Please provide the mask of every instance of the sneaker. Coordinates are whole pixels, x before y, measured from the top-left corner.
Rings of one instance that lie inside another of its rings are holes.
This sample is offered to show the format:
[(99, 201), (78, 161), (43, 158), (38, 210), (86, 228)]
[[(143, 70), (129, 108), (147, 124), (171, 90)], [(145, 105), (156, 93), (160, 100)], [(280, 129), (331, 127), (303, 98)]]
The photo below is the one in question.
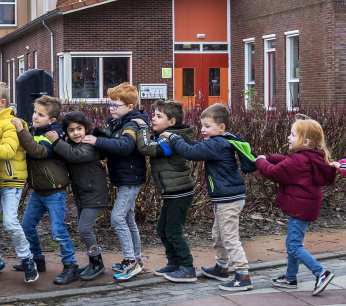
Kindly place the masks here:
[(112, 268), (115, 272), (119, 273), (123, 273), (125, 268), (129, 265), (130, 260), (126, 258), (124, 258), (121, 263), (117, 263), (113, 264)]
[(1, 259), (0, 257), (0, 272), (3, 272), (1, 271), (5, 268), (5, 264)]
[(37, 269), (36, 264), (32, 259), (26, 258), (27, 259), (23, 259), (22, 263), (24, 268), (25, 276), (24, 281), (28, 283), (28, 282), (32, 282), (36, 281), (39, 277), (39, 275)]
[(195, 268), (194, 267), (190, 267), (180, 266), (178, 270), (172, 272), (168, 272), (164, 274), (164, 277), (169, 280), (175, 282), (193, 282), (197, 281), (196, 272)]
[(66, 262), (65, 261), (63, 270), (58, 277), (56, 277), (53, 281), (55, 284), (62, 285), (68, 284), (72, 282), (77, 281), (79, 278), (78, 269), (78, 265), (71, 262)]
[(250, 275), (241, 274), (236, 272), (234, 280), (228, 281), (230, 282), (222, 283), (218, 286), (221, 290), (230, 291), (244, 291), (251, 290), (253, 287), (250, 279)]
[(141, 273), (144, 272), (146, 272), (146, 267), (144, 265), (144, 261), (141, 259), (137, 259), (137, 261), (142, 270), (141, 269)]
[[(46, 270), (45, 257), (43, 254), (41, 258), (35, 258), (33, 259), (36, 264), (37, 271), (40, 272), (45, 272)], [(18, 271), (24, 271), (24, 267), (22, 263), (22, 262), (14, 264), (13, 263), (13, 268)]]
[(227, 268), (223, 268), (217, 264), (213, 267), (202, 266), (201, 269), (202, 274), (208, 277), (216, 279), (222, 281), (228, 281), (230, 277), (229, 276), (229, 271), (227, 266)]
[(158, 276), (164, 276), (165, 273), (173, 272), (178, 270), (179, 268), (179, 266), (173, 265), (169, 265), (168, 263), (165, 267), (158, 269), (154, 270), (154, 274)]
[(324, 270), (320, 275), (316, 277), (316, 282), (314, 290), (312, 291), (312, 295), (316, 295), (322, 292), (334, 277), (334, 273), (333, 275), (330, 271)]
[(295, 289), (297, 288), (297, 280), (290, 281), (288, 281), (284, 274), (283, 276), (279, 277), (275, 279), (272, 279), (271, 284), (276, 287), (280, 287), (284, 288)]
[(129, 260), (127, 260), (128, 262), (127, 266), (124, 266), (124, 271), (121, 273), (117, 273), (113, 275), (113, 278), (119, 280), (127, 280), (138, 274), (142, 271), (142, 268), (135, 259), (131, 261)]

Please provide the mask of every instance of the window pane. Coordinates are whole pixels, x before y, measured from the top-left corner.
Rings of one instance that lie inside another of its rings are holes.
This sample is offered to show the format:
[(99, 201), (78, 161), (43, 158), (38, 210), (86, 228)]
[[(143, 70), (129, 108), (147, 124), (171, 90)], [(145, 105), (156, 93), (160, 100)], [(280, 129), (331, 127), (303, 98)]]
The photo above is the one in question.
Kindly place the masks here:
[(248, 45), (249, 50), (248, 55), (248, 78), (249, 76), (248, 82), (256, 81), (255, 80), (255, 47), (254, 43), (248, 44), (249, 46)]
[(87, 57), (89, 58), (72, 58), (72, 98), (99, 98), (99, 58)]
[(268, 43), (268, 48), (270, 49), (274, 49), (276, 45), (275, 44), (275, 40), (269, 40)]
[(11, 4), (0, 4), (0, 24), (15, 24), (15, 5)]
[(183, 68), (183, 96), (194, 96), (194, 68)]
[(112, 88), (124, 82), (128, 82), (129, 81), (128, 72), (128, 58), (124, 58), (118, 57), (114, 58), (106, 57), (103, 60), (104, 73), (104, 77), (103, 96), (106, 97), (108, 88)]
[(271, 52), (268, 54), (269, 58), (269, 106), (275, 106), (276, 104), (275, 100), (276, 94), (276, 82), (275, 63), (275, 52)]
[(209, 96), (220, 96), (220, 68), (209, 68)]
[(290, 68), (291, 78), (299, 78), (299, 36), (294, 36), (290, 38), (290, 64), (291, 70)]
[(292, 108), (295, 107), (299, 107), (299, 82), (291, 82), (293, 83), (289, 83), (289, 90), (290, 90), (289, 94), (290, 104)]
[(228, 45), (226, 44), (203, 44), (203, 51), (227, 51), (228, 49)]
[(175, 51), (199, 51), (200, 49), (200, 44), (175, 44)]

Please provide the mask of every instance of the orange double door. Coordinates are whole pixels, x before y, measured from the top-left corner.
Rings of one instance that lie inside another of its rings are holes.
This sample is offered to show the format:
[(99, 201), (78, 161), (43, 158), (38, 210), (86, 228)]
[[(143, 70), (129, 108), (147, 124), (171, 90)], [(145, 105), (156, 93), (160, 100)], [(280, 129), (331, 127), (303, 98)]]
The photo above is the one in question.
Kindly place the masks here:
[(175, 67), (174, 71), (175, 91), (175, 99), (184, 102), (185, 107), (191, 107), (200, 106), (205, 108), (215, 103), (222, 103), (228, 107), (228, 54), (214, 54), (175, 54)]

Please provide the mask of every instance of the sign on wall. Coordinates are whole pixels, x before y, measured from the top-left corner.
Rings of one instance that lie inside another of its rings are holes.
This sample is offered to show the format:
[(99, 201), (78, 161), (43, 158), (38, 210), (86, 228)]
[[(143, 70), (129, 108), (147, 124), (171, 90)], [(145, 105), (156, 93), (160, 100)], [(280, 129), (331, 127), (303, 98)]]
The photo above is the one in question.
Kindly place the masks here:
[(162, 68), (162, 78), (172, 78), (172, 68)]
[(166, 99), (167, 97), (167, 84), (140, 84), (139, 86), (139, 90), (140, 100), (143, 99)]

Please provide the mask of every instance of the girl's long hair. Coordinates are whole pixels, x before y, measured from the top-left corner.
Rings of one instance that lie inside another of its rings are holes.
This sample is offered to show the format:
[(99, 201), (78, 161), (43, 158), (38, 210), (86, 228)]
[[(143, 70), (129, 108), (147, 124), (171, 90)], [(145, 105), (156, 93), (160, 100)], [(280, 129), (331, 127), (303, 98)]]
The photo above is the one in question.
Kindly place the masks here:
[[(322, 128), (320, 124), (316, 121), (312, 119), (301, 119), (300, 118), (293, 123), (292, 128), (294, 127), (296, 130), (298, 138), (298, 142), (297, 146), (300, 148), (320, 150), (324, 151), (324, 158), (326, 163), (330, 163), (331, 159), (330, 153), (326, 145), (324, 137), (324, 133)], [(304, 143), (307, 138), (310, 142), (308, 147), (305, 147)]]

